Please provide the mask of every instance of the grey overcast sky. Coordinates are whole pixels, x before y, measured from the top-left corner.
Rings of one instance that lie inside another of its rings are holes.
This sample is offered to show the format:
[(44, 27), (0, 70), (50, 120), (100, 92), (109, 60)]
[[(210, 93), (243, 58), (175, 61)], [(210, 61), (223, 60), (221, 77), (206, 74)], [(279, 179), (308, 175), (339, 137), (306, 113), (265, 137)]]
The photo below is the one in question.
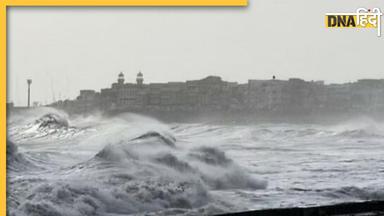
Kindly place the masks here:
[(353, 12), (359, 7), (371, 8), (378, 7), (384, 12), (384, 0), (376, 0), (250, 0), (250, 5), (244, 8), (66, 8), (12, 7), (8, 9), (8, 100), (20, 106), (25, 106), (27, 98), (26, 78), (32, 78), (32, 101), (47, 103), (60, 99), (75, 98), (81, 89), (98, 89), (109, 87), (117, 78), (117, 74), (121, 71), (125, 72), (126, 81), (133, 82), (138, 71), (143, 71), (145, 83), (200, 79), (208, 75), (219, 75), (225, 80), (245, 83), (249, 79), (270, 79), (274, 74), (279, 79), (298, 77), (307, 80), (323, 80), (327, 83), (337, 83), (354, 81), (363, 78), (384, 78), (383, 56), (384, 46), (384, 29), (382, 38), (376, 37), (376, 29), (325, 29), (324, 16), (326, 12)]

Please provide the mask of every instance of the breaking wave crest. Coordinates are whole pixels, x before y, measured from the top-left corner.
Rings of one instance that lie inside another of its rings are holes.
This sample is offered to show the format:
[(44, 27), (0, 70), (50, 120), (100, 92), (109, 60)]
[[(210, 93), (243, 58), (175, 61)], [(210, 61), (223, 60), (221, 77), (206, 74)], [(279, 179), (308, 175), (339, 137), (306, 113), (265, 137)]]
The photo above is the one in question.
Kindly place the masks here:
[[(241, 169), (235, 162), (226, 156), (224, 152), (212, 147), (203, 147), (187, 149), (176, 146), (171, 140), (175, 140), (172, 136), (168, 135), (168, 139), (158, 133), (150, 132), (136, 138), (127, 142), (120, 142), (116, 144), (107, 146), (97, 153), (94, 159), (110, 162), (118, 162), (128, 164), (132, 163), (131, 168), (139, 163), (144, 167), (148, 166), (150, 167), (154, 166), (162, 170), (170, 170), (170, 173), (182, 176), (189, 175), (191, 179), (194, 179), (199, 182), (204, 182), (205, 186), (215, 189), (249, 188), (258, 189), (266, 188), (266, 182), (257, 180), (246, 173), (246, 170)], [(154, 136), (148, 136), (148, 134), (157, 134)]]
[(365, 118), (361, 117), (341, 124), (333, 127), (331, 129), (335, 130), (337, 136), (347, 137), (354, 138), (383, 138), (384, 136), (384, 124), (376, 121), (370, 118)]
[[(10, 215), (56, 215), (71, 216), (94, 215), (119, 215), (136, 214), (146, 212), (166, 215), (193, 212), (210, 214), (228, 212), (233, 206), (211, 193), (211, 190), (244, 189), (249, 189), (253, 190), (266, 188), (266, 182), (258, 180), (239, 166), (222, 151), (216, 148), (202, 146), (198, 147), (186, 145), (182, 140), (178, 140), (164, 124), (143, 118), (128, 116), (122, 117), (111, 124), (107, 121), (97, 129), (97, 133), (89, 133), (72, 148), (86, 148), (90, 151), (98, 148), (89, 158), (75, 164), (43, 173), (40, 180), (36, 181), (31, 178), (25, 178), (23, 184), (31, 185), (11, 198), (14, 200), (9, 210)], [(36, 122), (37, 130), (61, 130), (70, 127), (68, 122), (55, 115), (45, 115)], [(18, 182), (13, 180), (10, 190), (21, 187)], [(16, 155), (12, 145), (9, 149), (11, 155)], [(9, 162), (13, 166), (20, 166), (14, 162)], [(130, 122), (137, 119), (141, 122)]]
[(70, 122), (68, 116), (64, 113), (56, 111), (55, 112), (51, 112), (45, 113), (37, 112), (40, 114), (40, 118), (34, 119), (27, 115), (25, 119), (15, 119), (11, 118), (8, 122), (8, 132), (10, 137), (12, 137), (12, 140), (19, 142), (46, 139), (66, 139), (75, 137), (87, 131), (81, 128), (70, 126)]
[(59, 115), (52, 113), (48, 113), (50, 114), (46, 114), (34, 122), (37, 124), (39, 129), (44, 129), (48, 128), (48, 129), (52, 128), (56, 129), (67, 128), (69, 125), (68, 120), (65, 118)]

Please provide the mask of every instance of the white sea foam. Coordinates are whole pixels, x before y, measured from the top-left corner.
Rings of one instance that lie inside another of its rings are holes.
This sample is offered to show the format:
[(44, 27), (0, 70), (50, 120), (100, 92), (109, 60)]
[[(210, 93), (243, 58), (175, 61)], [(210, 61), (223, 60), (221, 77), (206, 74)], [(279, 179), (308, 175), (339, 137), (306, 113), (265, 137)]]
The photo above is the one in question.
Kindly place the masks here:
[(198, 124), (166, 124), (148, 117), (132, 114), (125, 114), (113, 117), (105, 117), (99, 114), (84, 116), (69, 117), (64, 113), (51, 109), (44, 109), (11, 115), (8, 121), (9, 134), (7, 147), (8, 191), (9, 215), (69, 215), (108, 215), (112, 216), (132, 214), (153, 215), (191, 215), (212, 214), (251, 209), (317, 205), (361, 200), (384, 199), (382, 183), (384, 176), (383, 168), (384, 138), (383, 124), (367, 118), (362, 118), (334, 125), (282, 124), (228, 125)]
[[(122, 215), (149, 212), (162, 214), (177, 213), (191, 213), (195, 211), (214, 213), (224, 212), (241, 208), (232, 205), (210, 191), (217, 190), (233, 190), (238, 189), (251, 190), (266, 189), (266, 182), (248, 174), (248, 171), (241, 167), (232, 159), (228, 158), (224, 152), (218, 148), (201, 145), (186, 145), (185, 140), (178, 140), (173, 131), (166, 125), (153, 119), (131, 114), (127, 114), (112, 118), (101, 118), (87, 119), (87, 126), (80, 127), (80, 119), (68, 120), (64, 116), (50, 113), (29, 122), (17, 123), (13, 122), (10, 127), (13, 132), (7, 139), (15, 140), (25, 154), (30, 154), (34, 158), (43, 157), (38, 165), (47, 168), (43, 170), (26, 169), (17, 172), (13, 169), (8, 169), (10, 182), (9, 191), (16, 191), (8, 197), (13, 200), (9, 209), (10, 215)], [(86, 133), (80, 136), (74, 134), (65, 138), (56, 135), (67, 133), (69, 127), (77, 131), (88, 129)], [(11, 160), (10, 166), (20, 166), (14, 161), (18, 160), (13, 142), (8, 156)], [(69, 122), (76, 122), (77, 126), (72, 126)], [(39, 176), (38, 182), (33, 176)], [(28, 137), (24, 134), (34, 134)], [(94, 126), (90, 128), (94, 120)]]

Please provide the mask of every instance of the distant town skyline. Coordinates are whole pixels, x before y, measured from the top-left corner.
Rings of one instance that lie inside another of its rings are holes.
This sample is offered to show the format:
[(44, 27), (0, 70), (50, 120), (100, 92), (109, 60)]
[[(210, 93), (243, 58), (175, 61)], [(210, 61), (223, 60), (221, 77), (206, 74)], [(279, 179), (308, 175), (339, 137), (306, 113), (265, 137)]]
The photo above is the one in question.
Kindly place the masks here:
[(152, 83), (147, 84), (143, 83), (143, 74), (139, 72), (136, 78), (136, 83), (126, 83), (124, 74), (120, 73), (116, 82), (112, 83), (111, 87), (95, 90), (83, 89), (76, 98), (72, 100), (58, 101), (50, 105), (72, 114), (87, 113), (95, 111), (109, 113), (129, 112), (150, 113), (171, 113), (175, 112), (188, 113), (223, 112), (238, 113), (279, 113), (285, 115), (311, 113), (324, 113), (353, 112), (357, 113), (372, 112), (378, 113), (384, 109), (384, 79), (365, 79), (350, 83), (325, 85), (323, 81), (306, 81), (296, 78), (285, 80), (277, 80), (273, 78), (268, 80), (249, 80), (246, 84), (224, 81), (220, 76), (209, 76), (201, 79), (184, 82)]
[[(101, 89), (110, 88), (111, 84), (110, 85), (104, 86), (99, 87), (94, 89), (90, 88), (82, 88), (78, 89), (77, 93), (78, 94), (72, 97), (68, 97), (64, 96), (65, 94), (60, 93), (59, 91), (57, 95), (53, 90), (52, 100), (48, 101), (50, 102), (44, 101), (44, 102), (31, 99), (32, 101), (27, 100), (27, 104), (26, 105), (29, 106), (29, 104), (48, 105), (54, 102), (68, 100), (75, 100), (80, 91), (85, 90), (92, 90), (96, 92), (100, 92)], [(169, 83), (174, 83), (191, 81), (200, 80), (208, 77), (215, 76), (222, 78), (221, 76), (215, 75), (207, 75), (207, 76), (199, 78), (200, 79), (186, 80), (173, 80), (154, 82), (149, 81), (147, 82), (144, 81), (144, 84)], [(224, 80), (226, 81), (235, 82), (239, 84), (246, 84), (251, 80), (282, 80), (286, 81), (291, 79), (303, 79), (300, 77), (292, 77), (284, 79), (279, 79), (276, 75), (272, 75), (272, 77), (263, 79), (249, 79), (245, 82), (241, 82), (230, 80)], [(377, 79), (367, 78), (362, 78), (360, 79), (354, 80), (347, 82), (334, 82), (326, 83), (327, 84), (342, 84), (353, 83), (359, 80), (384, 80), (384, 78)], [(16, 106), (26, 106), (22, 103), (18, 104), (11, 100), (6, 101), (12, 103)], [(136, 84), (136, 80), (126, 80), (125, 84), (129, 83)], [(311, 81), (318, 82), (316, 81), (324, 82), (325, 84), (324, 80), (302, 80), (307, 81)], [(111, 83), (117, 83), (117, 77), (116, 80)], [(27, 79), (26, 82), (27, 82), (32, 79)], [(122, 71), (119, 73), (123, 73)], [(27, 83), (27, 87), (28, 89), (28, 85)], [(27, 93), (30, 94), (30, 92)]]
[(50, 103), (54, 100), (75, 98), (81, 89), (99, 89), (109, 87), (112, 82), (116, 82), (118, 73), (124, 72), (126, 81), (134, 83), (138, 72), (143, 71), (145, 83), (197, 80), (210, 75), (217, 75), (230, 82), (246, 83), (248, 79), (271, 79), (275, 75), (277, 79), (301, 78), (305, 80), (322, 80), (328, 83), (338, 83), (353, 82), (359, 79), (383, 79), (384, 75), (382, 62), (383, 38), (376, 37), (374, 30), (357, 31), (352, 29), (342, 30), (327, 30), (324, 25), (324, 15), (328, 12), (348, 12), (362, 6), (384, 8), (384, 2), (377, 0), (365, 1), (361, 0), (352, 2), (348, 1), (333, 2), (296, 0), (289, 2), (255, 0), (246, 8), (78, 8), (9, 8), (8, 65), (8, 100), (18, 106), (27, 105), (27, 79), (32, 79), (31, 92), (31, 102)]

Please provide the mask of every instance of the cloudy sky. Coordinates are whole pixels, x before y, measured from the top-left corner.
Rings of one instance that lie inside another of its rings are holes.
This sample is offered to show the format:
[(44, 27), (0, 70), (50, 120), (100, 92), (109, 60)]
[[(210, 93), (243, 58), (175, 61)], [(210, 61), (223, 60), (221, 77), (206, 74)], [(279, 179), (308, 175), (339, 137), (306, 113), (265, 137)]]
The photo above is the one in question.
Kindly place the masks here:
[(338, 83), (354, 81), (363, 78), (384, 78), (383, 52), (384, 48), (384, 36), (377, 38), (375, 29), (325, 29), (324, 14), (330, 12), (353, 12), (359, 7), (373, 8), (378, 6), (384, 12), (384, 0), (340, 0), (336, 1), (326, 0), (309, 1), (305, 0), (250, 0), (250, 5), (245, 8), (60, 8), (42, 8), (12, 7), (8, 9), (8, 100), (20, 106), (26, 105), (27, 89), (26, 78), (32, 78), (32, 101), (47, 103), (60, 99), (75, 98), (81, 89), (98, 89), (107, 87), (117, 79), (117, 74), (122, 70), (125, 74), (127, 82), (134, 82), (137, 71), (142, 70), (146, 83), (155, 82), (180, 81), (199, 79), (209, 75), (217, 75), (226, 80), (244, 83), (249, 79), (270, 79), (274, 74), (279, 79), (298, 77), (307, 80), (323, 80), (327, 83)]

